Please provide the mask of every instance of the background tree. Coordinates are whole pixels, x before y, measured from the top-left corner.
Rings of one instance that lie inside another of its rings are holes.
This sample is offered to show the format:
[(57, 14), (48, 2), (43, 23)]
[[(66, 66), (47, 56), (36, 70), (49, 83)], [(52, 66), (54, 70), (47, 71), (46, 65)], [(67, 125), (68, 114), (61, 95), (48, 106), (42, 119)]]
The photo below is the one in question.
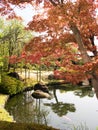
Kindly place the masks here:
[[(0, 37), (1, 45), (2, 55), (6, 56), (8, 59), (8, 57), (12, 58), (10, 57), (15, 56), (14, 58), (20, 56), (21, 53), (25, 43), (29, 41), (32, 36), (32, 33), (31, 35), (30, 31), (25, 30), (25, 28), (21, 22), (16, 20), (15, 18), (15, 20), (5, 21), (4, 25), (1, 32), (1, 39)], [(8, 71), (10, 68), (10, 63), (8, 60)]]

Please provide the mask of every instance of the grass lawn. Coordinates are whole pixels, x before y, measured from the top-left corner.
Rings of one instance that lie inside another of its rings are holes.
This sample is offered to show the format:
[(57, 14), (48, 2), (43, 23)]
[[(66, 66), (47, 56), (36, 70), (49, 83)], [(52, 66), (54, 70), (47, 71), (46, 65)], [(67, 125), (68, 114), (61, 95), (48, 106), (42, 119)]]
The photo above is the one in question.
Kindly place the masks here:
[(0, 121), (7, 121), (12, 122), (13, 120), (13, 119), (9, 114), (4, 108), (6, 102), (8, 98), (8, 95), (0, 94)]
[(9, 114), (4, 108), (0, 108), (0, 121), (5, 121), (12, 122), (13, 120), (13, 119)]
[(7, 101), (8, 97), (8, 95), (0, 94), (0, 107), (3, 107), (4, 106), (6, 101)]

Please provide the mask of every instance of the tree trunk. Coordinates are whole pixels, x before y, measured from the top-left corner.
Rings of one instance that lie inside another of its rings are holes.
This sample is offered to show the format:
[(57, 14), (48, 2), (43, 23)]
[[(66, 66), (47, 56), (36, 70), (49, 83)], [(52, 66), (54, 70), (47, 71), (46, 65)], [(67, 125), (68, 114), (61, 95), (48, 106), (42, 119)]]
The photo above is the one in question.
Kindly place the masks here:
[[(93, 36), (89, 36), (91, 37), (89, 38), (91, 42), (93, 48), (95, 46), (94, 41), (94, 35), (91, 35)], [(97, 49), (96, 47), (93, 51), (94, 56), (97, 56)]]
[(72, 23), (70, 27), (74, 35), (79, 47), (79, 49), (81, 53), (82, 59), (84, 63), (89, 62), (90, 62), (91, 59), (90, 58), (87, 53), (86, 49), (83, 43), (80, 32), (77, 27), (77, 26), (73, 24)]
[(11, 67), (11, 64), (9, 62), (8, 65), (7, 71), (9, 72)]
[(92, 73), (92, 78), (91, 82), (93, 87), (96, 94), (97, 100), (98, 98), (98, 76), (94, 73), (93, 75)]
[[(78, 44), (81, 55), (84, 63), (90, 62), (91, 60), (90, 56), (88, 56), (87, 51), (83, 43), (80, 32), (77, 27), (77, 26), (73, 24), (72, 23), (70, 27), (73, 33)], [(94, 87), (95, 92), (96, 94), (97, 99), (98, 97), (98, 77), (94, 71), (91, 75), (92, 77), (91, 81), (92, 87)]]

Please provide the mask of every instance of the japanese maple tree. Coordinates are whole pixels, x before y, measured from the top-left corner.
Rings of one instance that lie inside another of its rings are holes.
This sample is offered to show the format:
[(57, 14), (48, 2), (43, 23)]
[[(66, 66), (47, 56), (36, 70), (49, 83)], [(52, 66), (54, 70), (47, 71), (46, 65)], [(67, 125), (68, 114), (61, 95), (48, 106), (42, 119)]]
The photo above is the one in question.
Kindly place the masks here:
[[(51, 5), (47, 6), (46, 5), (44, 6), (48, 8), (48, 12), (45, 11), (44, 14), (40, 15), (36, 15), (33, 19), (33, 23), (32, 21), (29, 25), (30, 30), (31, 29), (39, 32), (43, 32), (45, 31), (47, 32), (47, 36), (44, 37), (45, 41), (49, 43), (50, 42), (49, 46), (51, 46), (52, 45), (55, 49), (55, 45), (59, 43), (63, 43), (65, 44), (69, 42), (74, 42), (78, 45), (80, 53), (81, 53), (82, 59), (84, 63), (89, 62), (91, 61), (90, 57), (87, 54), (87, 50), (93, 51), (94, 55), (98, 55), (96, 53), (96, 47), (94, 44), (94, 36), (97, 36), (98, 34), (97, 30), (98, 26), (96, 21), (95, 14), (96, 5), (95, 2), (88, 1), (84, 0), (80, 1), (78, 0), (74, 2), (68, 1), (66, 1), (66, 2), (62, 0), (63, 1), (50, 1)], [(42, 43), (42, 40), (40, 40), (40, 43)], [(47, 38), (50, 37), (50, 40)], [(54, 43), (54, 47), (53, 45)], [(73, 32), (70, 32), (71, 31)]]
[[(71, 56), (70, 53), (66, 53), (65, 57), (60, 62), (59, 66), (74, 70), (74, 73), (69, 71), (67, 74), (65, 70), (61, 72), (62, 71), (55, 73), (58, 75), (62, 78), (72, 82), (74, 81), (76, 82), (80, 80), (82, 80), (83, 77), (86, 78), (90, 77), (92, 79), (92, 83), (95, 89), (95, 91), (98, 91), (98, 87), (97, 65), (98, 67), (97, 58), (97, 52), (96, 47), (94, 43), (94, 36), (98, 36), (98, 24), (96, 19), (96, 15), (97, 1), (81, 0), (73, 1), (75, 2), (70, 1), (58, 0), (54, 1), (50, 0), (47, 6), (47, 1), (44, 7), (45, 9), (44, 13), (39, 15), (39, 14), (35, 16), (31, 22), (29, 23), (29, 27), (31, 30), (35, 30), (37, 32), (46, 32), (46, 35), (42, 36), (43, 37), (37, 40), (39, 41), (35, 44), (41, 44), (45, 42), (45, 44), (48, 44), (49, 48), (49, 52), (47, 50), (46, 53), (51, 53), (52, 54), (54, 53), (53, 49), (55, 50), (58, 45), (59, 50), (62, 48), (60, 47), (65, 45), (63, 44), (69, 44), (69, 42), (73, 42), (77, 44), (83, 63), (83, 65), (73, 65), (71, 62), (71, 58), (73, 59), (72, 54)], [(87, 53), (87, 51), (89, 51), (93, 52), (95, 58), (96, 55), (96, 58), (92, 59), (91, 58)], [(32, 50), (31, 46), (35, 42), (31, 42), (27, 47), (28, 48), (30, 47), (31, 52)], [(65, 47), (64, 52), (64, 53), (68, 51)], [(45, 47), (44, 45), (43, 50), (45, 50), (44, 47)], [(69, 56), (70, 54), (70, 58), (71, 57), (70, 59)]]

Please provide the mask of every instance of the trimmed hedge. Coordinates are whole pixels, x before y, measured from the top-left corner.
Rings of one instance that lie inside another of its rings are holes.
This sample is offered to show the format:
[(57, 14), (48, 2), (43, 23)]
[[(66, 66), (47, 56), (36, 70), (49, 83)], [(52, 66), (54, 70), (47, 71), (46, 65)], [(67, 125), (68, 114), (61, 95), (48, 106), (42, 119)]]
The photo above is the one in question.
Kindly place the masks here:
[(1, 79), (0, 88), (0, 92), (5, 94), (14, 95), (22, 91), (24, 86), (22, 81), (16, 79), (5, 74), (2, 74)]

